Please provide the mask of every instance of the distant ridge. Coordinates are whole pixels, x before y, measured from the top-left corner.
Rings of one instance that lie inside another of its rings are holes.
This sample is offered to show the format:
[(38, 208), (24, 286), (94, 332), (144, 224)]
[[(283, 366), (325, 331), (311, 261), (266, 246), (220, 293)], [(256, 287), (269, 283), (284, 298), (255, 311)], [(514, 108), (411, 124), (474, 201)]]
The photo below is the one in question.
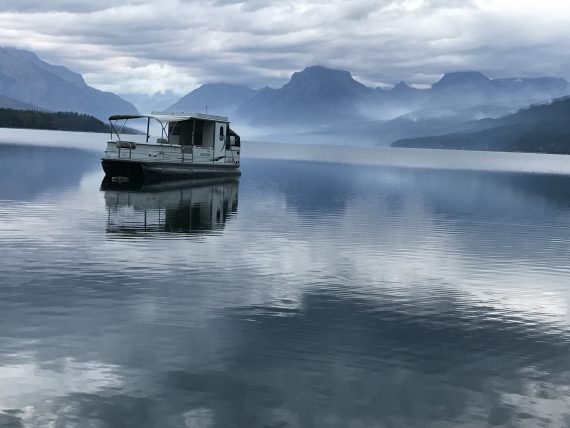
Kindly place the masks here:
[(59, 65), (53, 65), (43, 61), (33, 52), (10, 48), (0, 48), (0, 96), (11, 98), (26, 105), (31, 105), (45, 110), (56, 111), (71, 111), (89, 114), (104, 120), (110, 115), (117, 112), (128, 113), (137, 113), (137, 109), (133, 105), (114, 94), (98, 90), (87, 85), (81, 75)]
[(570, 94), (570, 84), (564, 79), (553, 77), (529, 78), (509, 78), (491, 79), (479, 72), (472, 71), (447, 73), (438, 81), (432, 85), (427, 105), (481, 104), (487, 104), (494, 103), (499, 104), (524, 105), (536, 102), (548, 100)]
[(563, 154), (570, 154), (570, 97), (564, 97), (551, 102), (522, 109), (515, 113), (496, 119), (486, 119), (473, 122), (469, 125), (472, 130), (441, 135), (399, 140), (391, 144), (395, 147), (432, 148), (449, 149), (533, 152)]
[(319, 125), (341, 120), (347, 120), (358, 116), (358, 104), (369, 97), (371, 89), (353, 79), (349, 72), (341, 70), (334, 70), (319, 66), (312, 66), (293, 74), (289, 82), (279, 89), (271, 89), (267, 88), (260, 91), (251, 99), (240, 106), (237, 111), (238, 117), (256, 123), (261, 123), (266, 125), (285, 124), (293, 126), (297, 124), (308, 125)]
[[(331, 125), (348, 124), (361, 120), (387, 120), (417, 110), (461, 106), (463, 115), (467, 106), (496, 106), (504, 109), (512, 109), (570, 94), (570, 85), (565, 79), (548, 77), (534, 78), (510, 78), (492, 79), (478, 71), (458, 71), (445, 74), (428, 89), (418, 89), (410, 86), (404, 82), (400, 82), (390, 89), (371, 88), (355, 80), (348, 71), (331, 69), (321, 66), (312, 66), (292, 74), (290, 80), (280, 88), (265, 88), (257, 91), (247, 87), (220, 83), (204, 85), (188, 94), (166, 109), (170, 111), (193, 111), (217, 113), (256, 127), (318, 128)], [(482, 110), (473, 108), (473, 112)]]
[(181, 98), (175, 103), (166, 108), (165, 111), (185, 111), (206, 113), (206, 112), (223, 116), (232, 116), (238, 106), (252, 98), (256, 93), (256, 91), (246, 86), (233, 85), (222, 83), (205, 84), (187, 94)]
[(432, 89), (437, 91), (449, 88), (463, 87), (470, 86), (480, 88), (491, 84), (492, 81), (482, 73), (473, 71), (467, 71), (465, 72), (457, 72), (447, 73), (438, 81), (432, 85)]

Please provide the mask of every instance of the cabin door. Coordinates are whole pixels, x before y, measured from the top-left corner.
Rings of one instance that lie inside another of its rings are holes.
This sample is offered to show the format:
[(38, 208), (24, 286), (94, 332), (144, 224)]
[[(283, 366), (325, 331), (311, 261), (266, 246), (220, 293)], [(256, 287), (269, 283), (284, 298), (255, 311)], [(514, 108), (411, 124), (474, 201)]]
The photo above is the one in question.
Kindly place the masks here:
[(217, 160), (222, 159), (225, 155), (225, 151), (227, 128), (227, 124), (225, 123), (216, 122), (215, 130), (214, 143), (214, 159)]

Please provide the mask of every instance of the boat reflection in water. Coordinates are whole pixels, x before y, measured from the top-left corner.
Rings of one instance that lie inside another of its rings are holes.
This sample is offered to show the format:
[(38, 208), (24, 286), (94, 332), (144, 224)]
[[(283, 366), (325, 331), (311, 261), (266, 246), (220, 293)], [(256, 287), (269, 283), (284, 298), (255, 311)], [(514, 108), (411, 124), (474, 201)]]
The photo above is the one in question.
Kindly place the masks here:
[(106, 232), (130, 236), (152, 233), (204, 233), (222, 231), (228, 219), (237, 213), (239, 179), (209, 179), (156, 183), (115, 183), (107, 176), (100, 187), (103, 191), (108, 215)]

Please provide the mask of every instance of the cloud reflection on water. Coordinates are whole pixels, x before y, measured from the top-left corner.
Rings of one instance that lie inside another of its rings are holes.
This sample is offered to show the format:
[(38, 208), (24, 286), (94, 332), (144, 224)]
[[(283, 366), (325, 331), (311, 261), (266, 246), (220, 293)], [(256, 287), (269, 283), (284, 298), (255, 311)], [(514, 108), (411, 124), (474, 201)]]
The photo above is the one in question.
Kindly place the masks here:
[[(12, 411), (9, 424), (80, 426), (90, 422), (97, 426), (375, 426), (564, 426), (568, 421), (569, 331), (567, 278), (569, 207), (568, 176), (415, 169), (258, 160), (245, 160), (239, 190), (239, 211), (216, 233), (189, 240), (186, 229), (156, 230), (135, 237), (109, 233), (107, 193), (98, 191), (98, 176), (88, 176), (83, 184), (27, 201), (0, 201), (2, 270), (0, 374), (12, 373), (11, 392), (0, 392), (4, 411), (34, 409), (34, 419)], [(116, 210), (113, 224), (120, 224), (137, 209), (136, 194), (125, 213)], [(151, 200), (169, 210), (170, 191)]]

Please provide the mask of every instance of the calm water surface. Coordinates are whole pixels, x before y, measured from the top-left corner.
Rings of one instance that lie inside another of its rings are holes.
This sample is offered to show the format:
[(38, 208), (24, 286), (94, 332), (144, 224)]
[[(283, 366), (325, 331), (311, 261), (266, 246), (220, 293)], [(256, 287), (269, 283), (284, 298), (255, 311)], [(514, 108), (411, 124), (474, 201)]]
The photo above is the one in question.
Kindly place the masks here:
[[(105, 188), (96, 150), (28, 145), (0, 145), (0, 427), (511, 427), (570, 427), (570, 175), (546, 174), (553, 162), (562, 166), (569, 158), (493, 154), (494, 172), (478, 155), (438, 153), (451, 168), (422, 168), (423, 151), (400, 151), (412, 166), (334, 163), (245, 158), (240, 182), (133, 190)], [(517, 159), (524, 159), (522, 171), (512, 171)]]

